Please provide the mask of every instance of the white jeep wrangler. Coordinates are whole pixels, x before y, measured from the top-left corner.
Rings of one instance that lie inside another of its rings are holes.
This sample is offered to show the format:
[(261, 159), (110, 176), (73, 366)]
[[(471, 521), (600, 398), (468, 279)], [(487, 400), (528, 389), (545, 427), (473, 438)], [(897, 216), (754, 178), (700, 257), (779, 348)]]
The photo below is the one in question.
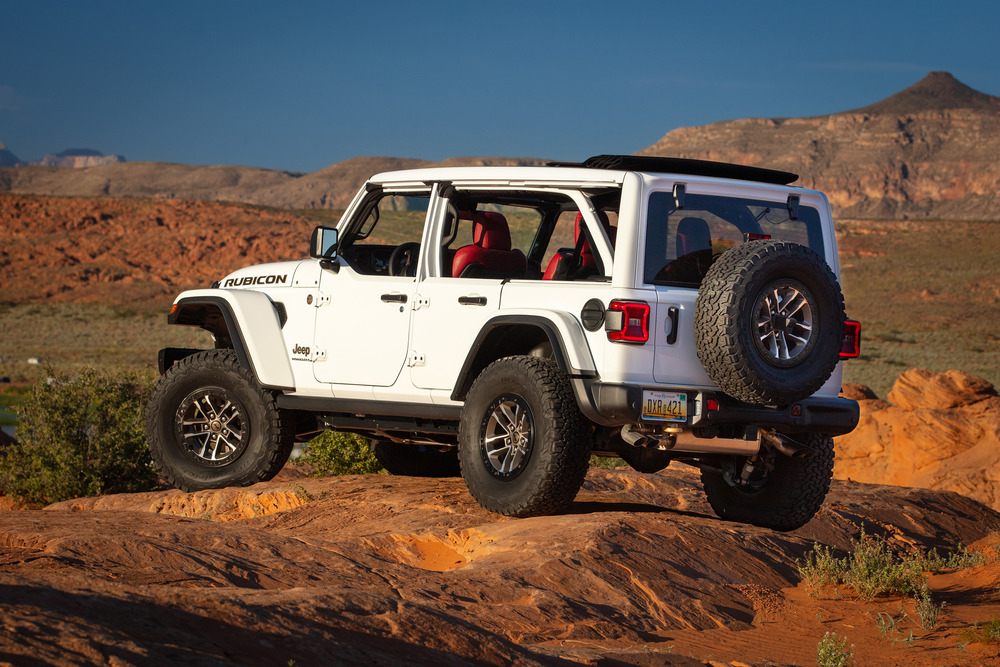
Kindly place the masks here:
[(721, 163), (635, 156), (599, 156), (580, 163), (553, 163), (549, 166), (432, 168), (377, 174), (358, 193), (336, 227), (317, 227), (310, 241), (310, 259), (254, 266), (234, 272), (209, 288), (184, 292), (175, 300), (168, 322), (205, 328), (215, 337), (213, 350), (165, 349), (160, 352), (161, 377), (148, 407), (147, 432), (153, 457), (164, 479), (185, 490), (250, 484), (271, 478), (285, 463), (296, 439), (327, 428), (366, 435), (387, 471), (407, 475), (461, 475), (479, 504), (495, 512), (519, 517), (557, 512), (573, 500), (585, 477), (590, 455), (619, 456), (639, 471), (656, 472), (674, 460), (699, 467), (708, 500), (721, 518), (785, 530), (801, 527), (818, 511), (829, 488), (834, 456), (831, 436), (852, 431), (859, 418), (857, 403), (840, 397), (842, 358), (858, 355), (860, 324), (845, 319), (834, 230), (828, 200), (819, 192), (790, 186), (795, 174)]

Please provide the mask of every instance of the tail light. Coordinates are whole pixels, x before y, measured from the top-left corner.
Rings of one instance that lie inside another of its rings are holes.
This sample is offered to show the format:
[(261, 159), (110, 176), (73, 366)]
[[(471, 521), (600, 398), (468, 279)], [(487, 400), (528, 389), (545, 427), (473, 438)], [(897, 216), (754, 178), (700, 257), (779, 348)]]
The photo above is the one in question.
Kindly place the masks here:
[(637, 343), (644, 343), (648, 341), (649, 335), (649, 328), (650, 306), (644, 302), (637, 302), (613, 300), (609, 305), (605, 328), (610, 341)]
[(840, 355), (840, 359), (845, 359), (856, 358), (860, 356), (861, 334), (861, 323), (854, 320), (846, 320), (844, 324), (844, 333)]

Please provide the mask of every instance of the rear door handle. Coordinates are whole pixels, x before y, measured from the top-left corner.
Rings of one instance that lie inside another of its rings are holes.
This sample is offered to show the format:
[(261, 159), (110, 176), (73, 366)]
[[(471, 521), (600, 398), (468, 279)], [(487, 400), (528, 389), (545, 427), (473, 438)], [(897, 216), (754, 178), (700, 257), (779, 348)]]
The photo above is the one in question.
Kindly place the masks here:
[(407, 295), (403, 294), (381, 294), (381, 301), (389, 303), (407, 303)]
[(462, 305), (474, 305), (483, 306), (487, 305), (487, 298), (483, 296), (460, 296), (458, 299), (458, 303)]

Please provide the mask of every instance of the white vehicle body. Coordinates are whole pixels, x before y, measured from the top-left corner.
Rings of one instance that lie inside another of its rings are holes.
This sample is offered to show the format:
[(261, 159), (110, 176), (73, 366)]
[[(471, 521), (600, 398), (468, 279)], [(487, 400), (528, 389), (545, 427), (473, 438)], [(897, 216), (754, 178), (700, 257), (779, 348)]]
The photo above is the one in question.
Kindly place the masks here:
[[(377, 174), (359, 191), (336, 227), (336, 252), (301, 260), (247, 267), (225, 276), (213, 288), (183, 292), (175, 301), (170, 322), (204, 327), (215, 335), (217, 348), (232, 348), (262, 387), (274, 391), (278, 407), (317, 415), (321, 426), (353, 431), (400, 443), (454, 446), (465, 399), (478, 374), (489, 364), (509, 354), (553, 358), (568, 378), (581, 413), (603, 434), (590, 445), (594, 452), (614, 454), (629, 446), (656, 446), (674, 452), (754, 455), (761, 446), (760, 429), (846, 433), (857, 423), (857, 405), (839, 398), (842, 372), (838, 362), (816, 391), (789, 404), (751, 406), (730, 400), (711, 377), (699, 356), (695, 317), (699, 286), (670, 276), (669, 262), (654, 276), (653, 251), (681, 257), (682, 227), (690, 219), (713, 227), (712, 247), (718, 252), (768, 234), (756, 232), (795, 226), (839, 280), (839, 263), (829, 202), (822, 193), (776, 182), (687, 173), (630, 168), (617, 169), (576, 166), (431, 168)], [(467, 264), (456, 277), (462, 253), (478, 260), (493, 253), (526, 268), (504, 275), (476, 275)], [(740, 204), (740, 237), (719, 238), (729, 200)], [(515, 248), (486, 248), (503, 232), (486, 231), (497, 219), (510, 219)], [(564, 260), (579, 272), (590, 262), (587, 279), (561, 279), (557, 265)], [(395, 219), (407, 239), (370, 240)], [(568, 240), (574, 214), (578, 221), (574, 239), (552, 260), (556, 234)], [(191, 350), (161, 351), (161, 370), (167, 369)], [(660, 399), (683, 403), (664, 414), (646, 404)], [(460, 247), (456, 238), (471, 217), (472, 242)], [(734, 405), (732, 419), (708, 414), (709, 399), (716, 410)], [(640, 319), (638, 340), (615, 339)]]

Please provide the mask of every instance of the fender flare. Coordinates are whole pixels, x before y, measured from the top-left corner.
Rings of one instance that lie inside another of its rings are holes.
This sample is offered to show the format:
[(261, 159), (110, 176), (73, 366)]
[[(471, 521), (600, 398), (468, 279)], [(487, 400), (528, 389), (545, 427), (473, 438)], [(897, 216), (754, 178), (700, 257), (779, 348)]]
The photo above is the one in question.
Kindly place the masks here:
[[(488, 320), (483, 326), (469, 351), (460, 371), (451, 396), (451, 400), (462, 401), (480, 372), (497, 357), (491, 353), (491, 347), (497, 344), (505, 330), (526, 326), (540, 330), (551, 345), (553, 357), (558, 365), (573, 380), (597, 378), (597, 370), (593, 360), (581, 325), (572, 315), (539, 310), (496, 315)], [(571, 344), (567, 345), (567, 338)]]
[(295, 384), (281, 329), (283, 323), (279, 307), (264, 293), (252, 290), (193, 290), (181, 294), (175, 301), (168, 316), (168, 324), (177, 325), (197, 326), (212, 333), (216, 340), (217, 347), (232, 347), (241, 365), (252, 373), (261, 386), (286, 391), (294, 390)]

